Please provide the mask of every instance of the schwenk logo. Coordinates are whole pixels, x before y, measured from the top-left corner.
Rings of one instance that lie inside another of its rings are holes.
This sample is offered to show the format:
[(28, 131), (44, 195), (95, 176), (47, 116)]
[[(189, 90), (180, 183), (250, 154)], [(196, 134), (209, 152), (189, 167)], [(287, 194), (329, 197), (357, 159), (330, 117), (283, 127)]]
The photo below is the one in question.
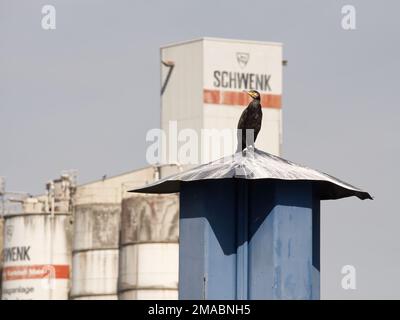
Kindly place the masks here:
[(236, 55), (237, 60), (239, 65), (242, 69), (246, 66), (249, 60), (250, 56), (250, 54), (249, 53), (237, 52)]

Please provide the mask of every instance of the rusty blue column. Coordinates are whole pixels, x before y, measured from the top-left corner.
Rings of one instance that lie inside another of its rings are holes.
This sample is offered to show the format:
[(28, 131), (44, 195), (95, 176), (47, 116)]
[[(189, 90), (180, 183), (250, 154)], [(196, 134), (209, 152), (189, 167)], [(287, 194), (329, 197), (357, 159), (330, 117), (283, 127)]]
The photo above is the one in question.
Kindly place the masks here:
[(314, 195), (311, 182), (296, 181), (224, 179), (218, 180), (197, 181), (182, 183), (180, 197), (180, 251), (179, 274), (179, 299), (319, 299), (319, 200)]

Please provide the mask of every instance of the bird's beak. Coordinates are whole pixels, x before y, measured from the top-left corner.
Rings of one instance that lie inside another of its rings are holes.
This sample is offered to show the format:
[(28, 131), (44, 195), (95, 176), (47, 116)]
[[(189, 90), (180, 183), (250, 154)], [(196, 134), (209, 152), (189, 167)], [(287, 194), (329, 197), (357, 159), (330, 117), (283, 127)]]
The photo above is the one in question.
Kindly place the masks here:
[(244, 90), (242, 91), (245, 92), (251, 97), (254, 98), (251, 92)]

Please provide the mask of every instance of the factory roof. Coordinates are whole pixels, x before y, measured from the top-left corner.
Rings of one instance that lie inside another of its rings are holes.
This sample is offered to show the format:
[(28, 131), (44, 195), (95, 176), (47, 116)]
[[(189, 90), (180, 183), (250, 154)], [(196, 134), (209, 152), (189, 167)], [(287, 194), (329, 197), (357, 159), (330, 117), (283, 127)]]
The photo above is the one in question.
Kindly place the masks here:
[(179, 192), (182, 183), (202, 180), (225, 179), (272, 180), (299, 181), (311, 181), (318, 195), (321, 200), (336, 199), (355, 196), (361, 199), (372, 199), (371, 195), (367, 192), (361, 190), (328, 174), (300, 165), (294, 163), (277, 156), (255, 149), (254, 152), (248, 152), (243, 155), (240, 152), (220, 159), (165, 178), (141, 188), (132, 190), (129, 192), (150, 193), (172, 193)]
[(282, 43), (278, 42), (262, 41), (254, 40), (232, 39), (225, 38), (207, 37), (200, 37), (202, 38), (197, 38), (189, 40), (175, 42), (166, 44), (161, 46), (161, 50), (169, 47), (173, 47), (181, 45), (184, 45), (195, 42), (206, 41), (229, 42), (234, 43), (254, 44), (259, 45), (278, 46), (282, 46)]

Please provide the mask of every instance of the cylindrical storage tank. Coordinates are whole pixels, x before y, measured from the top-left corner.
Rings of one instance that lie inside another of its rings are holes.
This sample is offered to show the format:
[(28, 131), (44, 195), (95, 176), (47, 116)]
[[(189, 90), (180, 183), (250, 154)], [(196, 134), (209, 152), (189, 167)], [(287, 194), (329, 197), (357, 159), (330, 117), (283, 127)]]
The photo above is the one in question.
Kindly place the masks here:
[(3, 250), (3, 241), (4, 231), (3, 233), (4, 220), (2, 216), (0, 216), (0, 296), (1, 298), (2, 286), (2, 276), (3, 258), (3, 254), (2, 256)]
[(179, 199), (177, 194), (158, 195), (135, 194), (130, 197), (123, 199), (122, 206), (119, 274), (118, 291), (119, 299), (178, 299), (178, 284), (179, 246), (178, 242), (179, 224)]
[(3, 274), (2, 283), (2, 300), (9, 300), (14, 299), (21, 300), (64, 300), (68, 299), (71, 255), (71, 218), (70, 214), (57, 213), (53, 215), (46, 213), (28, 213), (6, 215), (4, 223)]
[(120, 220), (121, 207), (120, 203), (90, 203), (88, 204), (77, 204), (74, 208), (74, 231), (72, 267), (72, 278), (71, 299), (100, 300), (113, 300), (117, 299), (118, 257), (119, 228)]

